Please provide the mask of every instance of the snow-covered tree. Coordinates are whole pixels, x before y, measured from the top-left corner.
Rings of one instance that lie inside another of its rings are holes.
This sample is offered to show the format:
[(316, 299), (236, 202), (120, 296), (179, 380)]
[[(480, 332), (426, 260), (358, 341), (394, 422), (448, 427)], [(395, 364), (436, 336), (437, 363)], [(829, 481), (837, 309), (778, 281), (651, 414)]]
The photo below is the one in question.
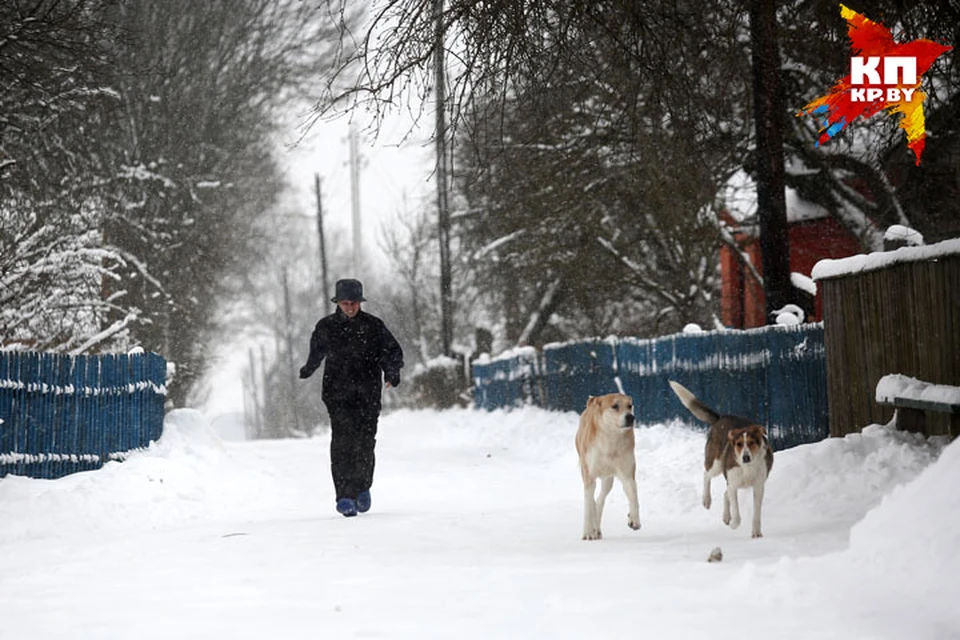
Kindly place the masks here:
[(0, 4), (0, 210), (5, 251), (0, 259), (4, 320), (0, 343), (63, 349), (100, 350), (119, 347), (118, 337), (158, 352), (178, 365), (168, 398), (179, 405), (204, 369), (218, 334), (223, 303), (242, 286), (244, 272), (257, 268), (269, 227), (261, 224), (286, 186), (277, 159), (279, 126), (292, 126), (289, 112), (313, 99), (326, 68), (336, 56), (335, 24), (349, 24), (349, 15), (330, 15), (325, 5), (294, 0), (186, 1), (152, 2), (145, 0), (13, 0)]
[[(119, 270), (127, 266), (121, 251), (104, 245), (98, 228), (91, 225), (92, 212), (73, 214), (58, 218), (28, 210), (0, 210), (4, 223), (0, 232), (0, 331), (4, 348), (45, 350), (76, 353), (92, 350), (112, 350), (129, 347), (131, 324), (138, 320), (138, 311), (124, 305), (124, 292), (119, 290), (104, 296), (107, 284), (120, 280)], [(118, 317), (116, 321), (108, 322), (108, 317)]]
[[(498, 303), (514, 342), (557, 337), (632, 323), (625, 331), (669, 331), (692, 319), (711, 325), (713, 248), (731, 239), (717, 219), (720, 207), (716, 202), (731, 175), (744, 168), (757, 179), (750, 62), (749, 3), (738, 0), (671, 2), (525, 0), (490, 4), (461, 0), (393, 0), (377, 5), (354, 57), (347, 55), (316, 112), (320, 115), (343, 104), (360, 104), (378, 114), (410, 94), (430, 105), (437, 24), (444, 31), (451, 118), (457, 127), (459, 188), (470, 200), (458, 222), (466, 258), (474, 260), (478, 282), (501, 294)], [(805, 199), (822, 205), (861, 238), (865, 249), (877, 248), (887, 225), (912, 223), (918, 214), (936, 226), (950, 229), (956, 193), (956, 135), (957, 64), (947, 57), (930, 74), (934, 90), (928, 111), (944, 139), (921, 175), (892, 158), (899, 147), (895, 123), (873, 122), (858, 136), (823, 147), (814, 145), (815, 121), (793, 117), (800, 108), (842, 75), (851, 53), (837, 4), (803, 0), (778, 6), (774, 39), (781, 52), (787, 181)], [(955, 43), (960, 20), (953, 2), (907, 3), (879, 0), (863, 10), (893, 29), (898, 37), (930, 37)], [(614, 307), (616, 321), (575, 318)], [(575, 280), (605, 284), (594, 288), (571, 285)], [(905, 198), (922, 188), (922, 197)], [(712, 226), (712, 243), (704, 236)]]
[(106, 15), (113, 3), (106, 0), (71, 0), (60, 2), (25, 2), (14, 0), (0, 4), (0, 276), (0, 347), (15, 349), (29, 348), (76, 352), (126, 348), (141, 315), (119, 284), (121, 270), (128, 269), (146, 275), (137, 259), (104, 239), (100, 224), (107, 206), (103, 188), (110, 178), (103, 160), (99, 113), (120, 103), (118, 93), (111, 87), (112, 59), (109, 46), (119, 33)]

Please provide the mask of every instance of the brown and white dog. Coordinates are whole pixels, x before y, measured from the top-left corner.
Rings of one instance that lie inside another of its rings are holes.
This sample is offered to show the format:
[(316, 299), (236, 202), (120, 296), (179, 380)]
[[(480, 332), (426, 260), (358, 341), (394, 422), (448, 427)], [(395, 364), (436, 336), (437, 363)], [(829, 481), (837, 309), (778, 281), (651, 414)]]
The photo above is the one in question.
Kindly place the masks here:
[[(627, 525), (633, 530), (640, 529), (639, 506), (635, 474), (636, 470), (633, 403), (632, 397), (621, 394), (609, 394), (597, 397), (590, 396), (580, 418), (576, 439), (584, 492), (584, 515), (583, 540), (594, 540), (602, 538), (601, 521), (604, 503), (613, 485), (614, 477), (619, 479), (629, 502)], [(596, 480), (601, 479), (600, 493), (596, 495)]]
[(722, 472), (727, 482), (724, 498), (723, 522), (735, 530), (741, 523), (738, 495), (739, 488), (753, 488), (753, 505), (752, 538), (762, 537), (761, 526), (761, 513), (765, 483), (773, 465), (773, 451), (768, 441), (766, 428), (740, 416), (720, 415), (705, 405), (688, 390), (677, 382), (669, 381), (671, 388), (687, 409), (697, 418), (711, 425), (705, 447), (705, 466), (703, 492), (703, 504), (708, 510), (711, 506), (711, 479)]

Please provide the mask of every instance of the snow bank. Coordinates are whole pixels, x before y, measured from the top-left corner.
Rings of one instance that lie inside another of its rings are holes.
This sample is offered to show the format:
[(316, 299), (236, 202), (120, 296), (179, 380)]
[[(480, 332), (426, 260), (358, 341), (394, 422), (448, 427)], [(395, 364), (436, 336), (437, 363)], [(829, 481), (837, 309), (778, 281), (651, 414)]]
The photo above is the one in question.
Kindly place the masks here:
[(896, 430), (892, 423), (888, 425), (871, 425), (858, 434), (850, 434), (842, 438), (829, 438), (820, 442), (798, 446), (776, 455), (773, 472), (781, 481), (767, 483), (767, 498), (770, 508), (775, 509), (783, 505), (806, 508), (819, 520), (854, 521), (879, 504), (880, 497), (897, 487), (913, 480), (920, 471), (934, 462), (942, 449), (942, 439), (926, 440), (923, 436)]
[(207, 456), (210, 450), (224, 451), (223, 442), (215, 432), (205, 416), (198, 411), (191, 409), (174, 409), (166, 414), (161, 438), (151, 449), (150, 454), (157, 456), (169, 457), (181, 454), (196, 454), (202, 457)]
[(245, 417), (243, 412), (227, 412), (213, 415), (207, 414), (210, 423), (215, 434), (223, 441), (243, 441), (247, 439), (246, 434)]
[(263, 471), (244, 467), (233, 460), (203, 414), (190, 408), (167, 413), (161, 438), (142, 451), (133, 453), (123, 462), (108, 462), (101, 469), (73, 474), (57, 480), (40, 480), (10, 475), (0, 479), (0, 544), (11, 540), (63, 535), (72, 532), (78, 535), (109, 531), (120, 531), (180, 523), (231, 512), (244, 505), (256, 505), (256, 497), (272, 503), (271, 480)]
[(873, 510), (851, 530), (851, 555), (868, 566), (883, 558), (884, 571), (877, 572), (876, 578), (888, 583), (909, 584), (912, 596), (936, 598), (936, 594), (948, 586), (952, 588), (960, 574), (960, 556), (955, 552), (960, 546), (960, 490), (944, 491), (945, 487), (960, 488), (960, 439), (945, 448), (937, 461), (926, 468), (911, 482), (895, 489), (884, 497), (879, 507)]
[[(871, 425), (860, 433), (799, 446), (777, 455), (764, 503), (764, 520), (777, 521), (787, 512), (798, 516), (788, 532), (779, 532), (779, 537), (807, 537), (808, 556), (783, 555), (772, 567), (748, 561), (728, 582), (736, 597), (748, 597), (762, 606), (777, 609), (807, 610), (808, 628), (777, 621), (767, 632), (776, 636), (889, 639), (902, 638), (944, 639), (960, 637), (960, 621), (955, 614), (956, 584), (960, 563), (955, 551), (960, 542), (960, 492), (950, 488), (960, 484), (960, 441), (947, 446), (945, 438), (929, 438), (898, 431), (892, 425)], [(849, 545), (837, 550), (824, 545), (822, 555), (808, 554), (820, 532), (841, 522), (850, 522)]]
[(856, 595), (857, 602), (853, 606), (872, 618), (887, 637), (944, 638), (960, 638), (960, 619), (956, 614), (957, 577), (960, 573), (960, 557), (956, 551), (960, 544), (960, 479), (960, 439), (947, 446), (936, 462), (925, 469), (912, 481), (895, 489), (883, 498), (880, 506), (870, 512), (851, 529), (849, 551), (840, 558), (842, 575), (849, 577), (837, 587), (846, 599)]
[[(401, 411), (385, 415), (380, 423), (375, 510), (361, 518), (343, 519), (336, 514), (326, 455), (330, 437), (224, 443), (196, 411), (171, 412), (161, 441), (126, 462), (52, 481), (12, 477), (0, 479), (0, 635), (13, 638), (120, 637), (155, 638), (257, 638), (271, 635), (349, 637), (448, 638), (617, 636), (635, 634), (638, 619), (651, 636), (741, 638), (749, 627), (779, 639), (868, 640), (960, 638), (960, 620), (956, 615), (960, 505), (960, 446), (875, 425), (858, 434), (777, 452), (764, 503), (764, 539), (750, 539), (748, 527), (732, 530), (720, 523), (719, 477), (715, 482), (713, 510), (700, 506), (705, 431), (667, 424), (635, 430), (643, 530), (625, 528), (625, 499), (619, 487), (611, 494), (604, 517), (605, 539), (597, 544), (581, 542), (582, 490), (573, 441), (579, 416), (528, 407), (511, 411)], [(708, 552), (722, 545), (723, 562), (707, 563)], [(752, 501), (742, 493), (746, 522)]]

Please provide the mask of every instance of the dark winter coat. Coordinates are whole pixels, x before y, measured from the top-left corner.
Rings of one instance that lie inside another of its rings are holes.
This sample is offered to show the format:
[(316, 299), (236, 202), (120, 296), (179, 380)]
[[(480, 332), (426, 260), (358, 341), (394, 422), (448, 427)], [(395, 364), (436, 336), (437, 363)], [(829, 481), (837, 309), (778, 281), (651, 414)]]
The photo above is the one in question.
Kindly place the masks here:
[(382, 387), (381, 377), (394, 386), (400, 385), (400, 370), (403, 366), (403, 355), (401, 347), (382, 320), (361, 310), (351, 319), (339, 309), (334, 313), (321, 319), (316, 325), (310, 340), (310, 353), (307, 361), (300, 371), (300, 378), (306, 378), (313, 374), (326, 357), (322, 383), (322, 399), (328, 407), (372, 406), (379, 412)]

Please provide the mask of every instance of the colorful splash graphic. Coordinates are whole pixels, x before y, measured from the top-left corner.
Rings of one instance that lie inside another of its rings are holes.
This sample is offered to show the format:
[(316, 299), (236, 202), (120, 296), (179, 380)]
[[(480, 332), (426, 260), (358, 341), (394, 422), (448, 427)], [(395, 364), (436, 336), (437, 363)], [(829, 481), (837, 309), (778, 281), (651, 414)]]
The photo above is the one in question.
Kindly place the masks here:
[(890, 30), (841, 4), (841, 15), (847, 22), (853, 55), (851, 59), (851, 73), (834, 85), (829, 93), (805, 106), (797, 115), (811, 114), (823, 119), (818, 145), (826, 143), (858, 117), (869, 118), (882, 110), (900, 115), (899, 126), (906, 132), (908, 148), (912, 150), (919, 165), (926, 138), (923, 104), (926, 94), (919, 89), (922, 76), (938, 57), (953, 48), (924, 38), (901, 44), (895, 43)]

